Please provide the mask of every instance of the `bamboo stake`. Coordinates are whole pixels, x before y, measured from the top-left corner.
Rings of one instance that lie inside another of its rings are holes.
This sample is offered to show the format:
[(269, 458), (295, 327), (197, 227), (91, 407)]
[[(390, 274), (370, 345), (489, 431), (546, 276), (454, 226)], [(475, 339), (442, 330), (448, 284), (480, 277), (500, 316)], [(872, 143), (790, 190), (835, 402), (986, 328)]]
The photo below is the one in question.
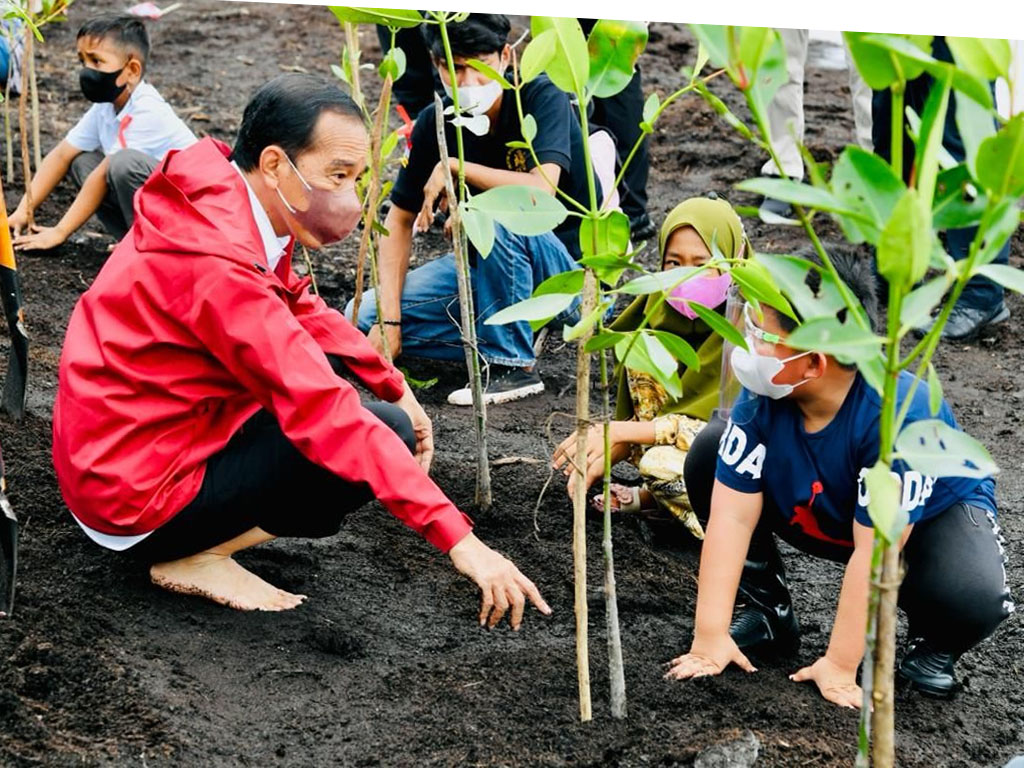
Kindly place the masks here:
[[(28, 68), (23, 65), (21, 73), (22, 77), (21, 92), (19, 96), (19, 129), (22, 155), (23, 173), (25, 188), (25, 199), (28, 229), (30, 231), (34, 224), (34, 215), (31, 188), (32, 170), (30, 166), (30, 154), (26, 107), (27, 93), (29, 86), (29, 77)], [(26, 24), (24, 55), (26, 59), (31, 58), (33, 49), (34, 36), (31, 28)]]
[(602, 547), (604, 556), (604, 584), (606, 608), (606, 625), (609, 671), (611, 712), (614, 719), (623, 719), (627, 714), (625, 680), (617, 602), (613, 552), (610, 490), (611, 470), (610, 437), (610, 404), (607, 350), (601, 350), (601, 379), (603, 398), (604, 444), (604, 471), (603, 494), (604, 526)]
[(31, 95), (31, 119), (34, 169), (38, 170), (42, 161), (41, 153), (39, 107), (39, 101), (37, 83), (35, 55), (33, 50), (27, 60), (29, 72)]
[(877, 587), (880, 593), (878, 615), (878, 628), (873, 679), (874, 683), (872, 724), (873, 738), (873, 768), (892, 768), (895, 764), (894, 723), (894, 696), (895, 646), (899, 581), (899, 545), (894, 543), (885, 546), (882, 557), (882, 578)]
[(345, 21), (343, 25), (346, 38), (346, 48), (351, 74), (352, 97), (362, 112), (366, 115), (366, 107), (359, 80), (359, 70), (360, 46), (356, 24)]
[(444, 111), (440, 96), (435, 93), (434, 98), (437, 134), (441, 166), (444, 170), (452, 237), (460, 300), (460, 313), (467, 367), (470, 373), (475, 416), (477, 444), (477, 475), (476, 502), (483, 510), (490, 509), (492, 498), (486, 436), (486, 408), (484, 404), (475, 323), (475, 318), (465, 235), (452, 175), (444, 127)]
[[(371, 236), (376, 220), (381, 184), (381, 154), (383, 127), (389, 107), (393, 83), (390, 73), (384, 79), (377, 111), (373, 121), (371, 133), (371, 148), (370, 181), (367, 192), (364, 228), (361, 236), (356, 271), (356, 282), (352, 313), (352, 324), (357, 326), (363, 293), (365, 264)], [(380, 324), (381, 337), (385, 335), (384, 325)], [(378, 322), (382, 324), (383, 319), (378, 310)], [(373, 277), (375, 290), (379, 285)], [(353, 78), (354, 83), (358, 82), (358, 78)], [(353, 93), (358, 88), (354, 84)]]
[[(9, 57), (4, 102), (4, 129), (6, 153), (6, 178), (9, 180), (13, 179), (14, 173), (14, 164), (13, 141), (10, 114), (10, 98), (13, 75), (13, 55)], [(14, 45), (12, 37), (8, 37), (10, 46), (13, 50)]]

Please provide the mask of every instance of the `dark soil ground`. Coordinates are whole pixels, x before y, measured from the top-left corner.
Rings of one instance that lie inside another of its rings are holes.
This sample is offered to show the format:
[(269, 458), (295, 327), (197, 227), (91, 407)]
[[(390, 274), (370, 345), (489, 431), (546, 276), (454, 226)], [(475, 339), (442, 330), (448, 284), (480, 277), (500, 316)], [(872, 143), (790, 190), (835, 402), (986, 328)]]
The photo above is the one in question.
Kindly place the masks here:
[[(811, 686), (790, 683), (785, 676), (822, 653), (827, 645), (841, 569), (786, 551), (805, 642), (798, 660), (763, 661), (755, 677), (732, 670), (718, 678), (683, 684), (662, 681), (663, 663), (689, 647), (698, 551), (650, 545), (637, 527), (617, 526), (615, 547), (629, 702), (628, 720), (609, 717), (598, 525), (589, 529), (589, 591), (595, 721), (578, 724), (574, 657), (569, 504), (561, 487), (554, 484), (540, 506), (535, 537), (533, 506), (548, 476), (548, 414), (573, 410), (573, 351), (552, 344), (541, 365), (548, 391), (541, 397), (490, 410), (491, 456), (536, 459), (493, 467), (496, 507), (476, 517), (480, 537), (510, 556), (536, 581), (555, 611), (549, 620), (531, 611), (521, 632), (479, 630), (475, 589), (454, 573), (446, 560), (374, 504), (354, 514), (339, 537), (321, 542), (279, 542), (243, 556), (244, 563), (277, 585), (312, 596), (302, 608), (285, 614), (243, 614), (152, 588), (142, 570), (88, 542), (73, 522), (58, 493), (50, 461), (50, 417), (60, 345), (72, 305), (103, 265), (107, 240), (83, 232), (56, 252), (19, 258), (32, 341), (30, 413), (21, 424), (0, 420), (10, 494), (23, 526), (20, 581), (15, 618), (0, 622), (0, 765), (691, 765), (701, 749), (750, 729), (761, 742), (760, 766), (847, 766), (853, 761), (856, 715), (825, 703)], [(151, 80), (198, 132), (230, 140), (251, 91), (284, 69), (326, 72), (341, 48), (341, 32), (326, 9), (195, 1), (155, 25)], [(999, 766), (1024, 748), (1021, 621), (1012, 619), (958, 665), (965, 688), (952, 704), (900, 693), (897, 719), (899, 759), (904, 766)], [(1014, 320), (982, 344), (942, 348), (938, 365), (961, 423), (990, 448), (1001, 467), (999, 494), (1014, 590), (1024, 587), (1021, 403), (1024, 393), (1023, 303), (1012, 297)], [(762, 160), (694, 97), (669, 110), (654, 139), (650, 207), (657, 222), (681, 198), (729, 186), (756, 173)], [(436, 479), (458, 504), (472, 512), (473, 476), (469, 413), (444, 404), (445, 393), (465, 379), (461, 370), (410, 362), (413, 374), (440, 376), (441, 382), (422, 395), (437, 429)], [(69, 25), (49, 29), (40, 62), (44, 142), (50, 148), (86, 108), (77, 88), (72, 32), (86, 16), (108, 6), (96, 0), (78, 0)], [(833, 159), (853, 134), (845, 72), (811, 70), (807, 88), (808, 143), (818, 159)], [(644, 59), (645, 89), (667, 94), (679, 84), (678, 68), (696, 54), (690, 34), (674, 25), (656, 24)], [(323, 292), (338, 306), (351, 295), (355, 246), (351, 242), (316, 256)], [(785, 251), (802, 245), (800, 233), (752, 222), (748, 231), (759, 250)], [(42, 208), (41, 220), (53, 223), (72, 198), (66, 187)], [(373, 34), (363, 30), (369, 59), (379, 55)], [(1024, 249), (1018, 234), (1012, 262), (1019, 266)], [(15, 180), (8, 180), (7, 205), (16, 203)], [(555, 420), (554, 437), (560, 439), (569, 423)]]

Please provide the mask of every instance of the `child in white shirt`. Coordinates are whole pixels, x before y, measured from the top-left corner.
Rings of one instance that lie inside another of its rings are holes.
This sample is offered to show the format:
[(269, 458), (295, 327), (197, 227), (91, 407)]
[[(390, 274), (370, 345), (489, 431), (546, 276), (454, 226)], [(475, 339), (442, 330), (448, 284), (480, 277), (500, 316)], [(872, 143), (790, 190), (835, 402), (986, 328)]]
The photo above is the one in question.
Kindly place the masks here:
[(56, 147), (46, 155), (32, 182), (32, 210), (36, 209), (68, 173), (81, 191), (59, 222), (54, 227), (28, 227), (28, 205), (24, 196), (9, 221), (16, 237), (13, 244), (20, 250), (51, 249), (61, 244), (95, 212), (109, 234), (120, 240), (132, 225), (134, 194), (169, 150), (186, 148), (197, 140), (194, 135), (144, 77), (150, 46), (146, 25), (132, 15), (108, 14), (89, 19), (77, 32), (77, 52), (83, 66), (79, 76), (82, 93), (94, 104)]

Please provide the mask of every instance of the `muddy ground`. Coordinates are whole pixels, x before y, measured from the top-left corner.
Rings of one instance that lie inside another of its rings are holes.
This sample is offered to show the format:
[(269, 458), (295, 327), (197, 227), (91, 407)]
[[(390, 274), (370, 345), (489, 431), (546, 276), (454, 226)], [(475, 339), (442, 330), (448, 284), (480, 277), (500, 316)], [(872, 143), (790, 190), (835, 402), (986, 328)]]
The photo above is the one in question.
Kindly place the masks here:
[[(244, 563), (275, 584), (311, 595), (306, 605), (286, 614), (243, 614), (151, 588), (143, 570), (91, 544), (74, 524), (58, 493), (50, 462), (50, 412), (64, 327), (75, 301), (103, 266), (108, 239), (84, 232), (53, 253), (19, 258), (32, 343), (30, 413), (21, 424), (0, 420), (10, 494), (23, 528), (19, 597), (14, 618), (0, 622), (0, 765), (691, 765), (701, 749), (750, 729), (761, 742), (760, 766), (850, 766), (857, 716), (824, 702), (813, 688), (788, 682), (786, 675), (819, 656), (827, 643), (841, 569), (788, 550), (786, 557), (806, 641), (798, 659), (763, 662), (756, 676), (734, 672), (685, 685), (661, 680), (662, 663), (687, 648), (692, 629), (697, 549), (649, 545), (639, 527), (617, 525), (615, 545), (629, 703), (628, 720), (609, 718), (598, 525), (589, 528), (591, 653), (595, 717), (588, 725), (576, 721), (569, 503), (560, 486), (552, 486), (533, 521), (534, 504), (547, 477), (548, 415), (573, 410), (571, 351), (552, 344), (541, 362), (545, 395), (490, 411), (491, 456), (538, 460), (494, 467), (495, 508), (476, 517), (479, 536), (513, 558), (555, 607), (550, 620), (530, 612), (521, 633), (477, 628), (475, 591), (443, 558), (374, 504), (354, 514), (337, 539), (320, 542), (279, 542), (243, 556)], [(230, 140), (250, 92), (269, 77), (295, 67), (326, 73), (341, 47), (341, 33), (326, 9), (193, 1), (155, 25), (151, 80), (198, 132)], [(904, 766), (999, 766), (1024, 748), (1021, 622), (1013, 618), (958, 665), (965, 688), (952, 704), (901, 693), (898, 702), (898, 753)], [(998, 489), (1014, 591), (1024, 593), (1021, 408), (1024, 389), (1023, 303), (1012, 297), (1013, 321), (982, 344), (942, 348), (938, 363), (950, 401), (964, 426), (987, 444), (1003, 469)], [(691, 97), (668, 112), (652, 144), (651, 212), (657, 221), (684, 196), (719, 190), (756, 173), (762, 159), (722, 126), (699, 99)], [(412, 373), (442, 379), (422, 395), (437, 430), (436, 479), (458, 504), (472, 512), (473, 476), (469, 413), (443, 404), (446, 392), (464, 381), (460, 368), (410, 362)], [(77, 90), (72, 32), (86, 16), (108, 6), (95, 0), (77, 0), (68, 25), (50, 28), (40, 59), (44, 145), (51, 148), (87, 106)], [(818, 159), (833, 159), (853, 134), (845, 72), (811, 70), (807, 90), (808, 143)], [(692, 37), (674, 25), (655, 25), (643, 65), (646, 89), (667, 94), (679, 84), (678, 68), (695, 57)], [(315, 267), (328, 300), (340, 307), (353, 290), (353, 243), (317, 255)], [(759, 250), (784, 251), (803, 243), (796, 232), (751, 222), (749, 232)], [(52, 224), (72, 198), (65, 187), (40, 212)], [(367, 56), (379, 56), (374, 34), (363, 31)], [(418, 259), (437, 251), (437, 239), (419, 245)], [(1016, 236), (1012, 263), (1020, 266), (1024, 243)], [(8, 182), (7, 205), (16, 204), (15, 180)], [(553, 430), (559, 439), (569, 427), (562, 419)]]

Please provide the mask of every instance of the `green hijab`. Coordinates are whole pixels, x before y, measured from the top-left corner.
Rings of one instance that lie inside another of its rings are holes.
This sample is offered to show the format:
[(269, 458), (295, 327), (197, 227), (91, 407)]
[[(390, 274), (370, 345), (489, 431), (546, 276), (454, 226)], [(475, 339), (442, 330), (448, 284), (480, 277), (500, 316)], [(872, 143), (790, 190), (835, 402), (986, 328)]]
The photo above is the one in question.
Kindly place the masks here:
[[(677, 413), (708, 420), (719, 399), (722, 347), (722, 338), (699, 319), (688, 319), (665, 302), (651, 316), (647, 327), (672, 333), (685, 339), (697, 352), (701, 365), (699, 371), (679, 366), (682, 388), (682, 397), (665, 405), (662, 413)], [(659, 235), (659, 251), (663, 270), (666, 245), (672, 233), (685, 226), (693, 227), (711, 252), (713, 240), (726, 258), (739, 258), (749, 253), (741, 221), (730, 204), (723, 199), (691, 198), (676, 206), (665, 219)], [(639, 328), (647, 312), (659, 298), (658, 293), (635, 299), (609, 327), (614, 331), (631, 331)], [(617, 380), (616, 420), (629, 420), (635, 415), (626, 373), (623, 369)]]

